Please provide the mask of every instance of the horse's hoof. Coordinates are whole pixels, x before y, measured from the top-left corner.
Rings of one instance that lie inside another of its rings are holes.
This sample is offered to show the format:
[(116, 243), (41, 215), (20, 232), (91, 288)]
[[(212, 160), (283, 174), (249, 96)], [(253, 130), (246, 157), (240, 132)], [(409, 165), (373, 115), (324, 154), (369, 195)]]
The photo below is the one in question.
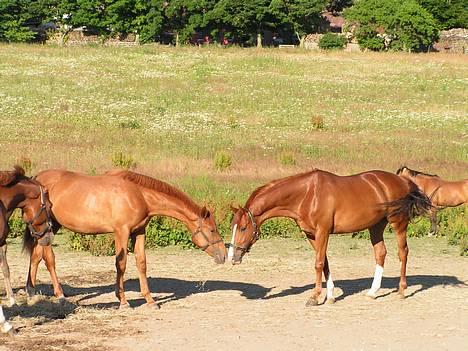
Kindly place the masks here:
[(14, 306), (16, 303), (15, 299), (12, 297), (11, 296), (8, 300), (7, 306), (10, 307)]
[(57, 297), (57, 301), (60, 305), (64, 305), (67, 301), (64, 295), (59, 296), (61, 297)]
[(327, 298), (326, 303), (327, 304), (334, 304), (336, 302), (335, 298)]
[(316, 298), (312, 298), (313, 297), (309, 298), (309, 299), (306, 304), (306, 307), (317, 306), (318, 304), (318, 300)]
[(27, 305), (30, 306), (34, 305), (40, 301), (41, 300), (41, 296), (39, 295), (34, 295), (30, 297), (28, 295), (27, 301)]
[(124, 304), (120, 304), (119, 309), (120, 310), (127, 310), (131, 308), (129, 303), (128, 302)]
[(405, 297), (404, 293), (399, 292), (397, 295), (397, 296), (400, 300), (404, 300), (405, 298)]
[(144, 306), (151, 309), (160, 309), (159, 303), (158, 305), (156, 302), (152, 302), (150, 303), (146, 303)]
[(370, 299), (373, 300), (375, 300), (377, 297), (378, 296), (374, 293), (372, 293), (368, 292), (365, 296)]
[(11, 337), (15, 337), (17, 335), (17, 331), (13, 328), (12, 328), (6, 333)]

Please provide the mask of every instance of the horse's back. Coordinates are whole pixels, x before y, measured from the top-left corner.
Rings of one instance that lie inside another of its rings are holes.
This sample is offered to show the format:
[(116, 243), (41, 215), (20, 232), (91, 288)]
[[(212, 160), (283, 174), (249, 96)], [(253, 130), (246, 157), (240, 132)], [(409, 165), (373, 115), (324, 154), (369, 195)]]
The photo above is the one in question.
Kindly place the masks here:
[(327, 172), (322, 172), (317, 175), (317, 188), (316, 200), (318, 211), (323, 212), (321, 217), (325, 216), (329, 216), (333, 228), (333, 232), (338, 233), (343, 233), (365, 229), (377, 223), (387, 216), (387, 209), (383, 204), (403, 198), (408, 194), (411, 188), (410, 182), (392, 173), (376, 170), (349, 176), (340, 176)]
[(36, 179), (47, 188), (52, 206), (53, 213), (59, 223), (73, 230), (84, 233), (105, 232), (113, 231), (115, 226), (122, 221), (132, 222), (132, 218), (135, 217), (135, 222), (141, 221), (141, 218), (147, 211), (143, 196), (137, 187), (122, 178), (106, 174), (94, 176), (63, 170), (47, 170), (38, 174)]

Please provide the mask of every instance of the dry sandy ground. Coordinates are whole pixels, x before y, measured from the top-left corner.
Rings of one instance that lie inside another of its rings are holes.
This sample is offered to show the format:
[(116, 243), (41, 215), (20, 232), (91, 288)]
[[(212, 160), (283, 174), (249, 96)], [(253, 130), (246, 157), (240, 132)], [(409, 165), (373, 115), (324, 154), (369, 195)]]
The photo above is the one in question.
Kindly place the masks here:
[[(97, 350), (296, 350), (466, 350), (468, 331), (468, 260), (457, 255), (456, 249), (448, 246), (442, 238), (411, 239), (407, 297), (404, 301), (396, 298), (399, 270), (395, 241), (387, 241), (389, 251), (380, 298), (371, 301), (364, 296), (371, 283), (374, 265), (370, 243), (342, 235), (331, 240), (329, 254), (337, 298), (336, 304), (305, 308), (305, 303), (312, 288), (314, 255), (305, 242), (289, 239), (260, 240), (240, 266), (216, 265), (200, 250), (185, 251), (175, 248), (160, 249), (148, 252), (148, 274), (151, 288), (162, 309), (146, 308), (138, 293), (138, 283), (134, 260), (130, 257), (126, 278), (127, 293), (132, 309), (119, 312), (114, 294), (114, 259), (110, 257), (92, 257), (86, 253), (70, 252), (62, 242), (56, 247), (58, 270), (68, 301), (64, 305), (47, 296), (42, 296), (31, 306), (26, 305), (23, 290), (26, 258), (20, 255), (18, 242), (10, 246), (9, 255), (16, 295), (21, 305), (6, 309), (6, 313), (19, 332), (15, 339), (0, 335), (0, 350)], [(48, 272), (42, 266), (39, 287), (44, 295), (51, 295)]]

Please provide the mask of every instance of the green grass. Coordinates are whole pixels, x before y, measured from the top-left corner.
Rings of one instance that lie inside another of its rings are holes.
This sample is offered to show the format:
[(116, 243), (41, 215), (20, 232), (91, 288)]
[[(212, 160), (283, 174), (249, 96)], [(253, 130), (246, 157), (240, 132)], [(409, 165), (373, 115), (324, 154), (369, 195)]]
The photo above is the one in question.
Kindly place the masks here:
[[(341, 174), (349, 174), (371, 169), (394, 171), (402, 164), (450, 179), (465, 178), (468, 164), (468, 106), (467, 102), (468, 60), (467, 55), (286, 51), (272, 49), (170, 48), (150, 45), (132, 48), (92, 47), (65, 47), (22, 45), (0, 45), (0, 137), (2, 149), (0, 169), (8, 169), (16, 162), (30, 163), (31, 174), (47, 168), (66, 168), (92, 174), (103, 172), (117, 165), (132, 167), (178, 186), (199, 201), (216, 207), (218, 219), (226, 218), (230, 204), (243, 203), (254, 188), (270, 180), (317, 167)], [(217, 168), (215, 158), (221, 151), (230, 156), (230, 165), (221, 172)]]

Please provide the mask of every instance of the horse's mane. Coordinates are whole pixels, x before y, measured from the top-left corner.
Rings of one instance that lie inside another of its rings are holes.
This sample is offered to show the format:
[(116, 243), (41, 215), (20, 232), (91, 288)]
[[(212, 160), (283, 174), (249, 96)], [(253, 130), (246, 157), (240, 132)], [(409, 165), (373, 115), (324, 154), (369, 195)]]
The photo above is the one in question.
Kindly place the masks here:
[(246, 203), (245, 207), (248, 208), (252, 201), (258, 196), (264, 193), (274, 187), (295, 179), (305, 176), (309, 175), (314, 172), (318, 170), (319, 169), (313, 169), (313, 170), (293, 175), (287, 177), (274, 180), (266, 184), (261, 186), (254, 190), (248, 199)]
[(130, 171), (122, 170), (114, 171), (106, 172), (106, 174), (119, 176), (131, 182), (146, 188), (155, 190), (176, 198), (182, 201), (197, 214), (201, 212), (201, 208), (190, 198), (183, 192), (165, 182), (159, 180), (151, 177)]
[(438, 175), (434, 174), (430, 174), (414, 170), (411, 169), (404, 165), (403, 165), (396, 171), (396, 175), (397, 173), (398, 175), (406, 168), (410, 174), (410, 175), (414, 177), (418, 175), (421, 175), (433, 177), (439, 177)]
[(24, 169), (20, 166), (19, 165), (15, 165), (13, 171), (0, 171), (0, 186), (7, 186), (19, 179), (25, 177), (25, 173)]

